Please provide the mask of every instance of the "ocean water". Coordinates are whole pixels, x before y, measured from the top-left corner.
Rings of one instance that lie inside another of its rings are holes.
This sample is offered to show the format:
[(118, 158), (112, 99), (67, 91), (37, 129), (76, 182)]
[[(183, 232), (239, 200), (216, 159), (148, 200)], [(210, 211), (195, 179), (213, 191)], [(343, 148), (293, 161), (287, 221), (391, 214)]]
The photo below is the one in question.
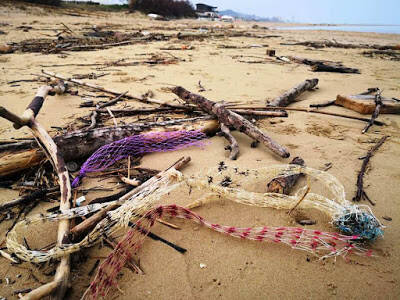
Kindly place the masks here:
[(342, 31), (365, 32), (379, 33), (394, 34), (400, 34), (400, 25), (341, 25), (335, 26), (337, 25), (327, 26), (321, 26), (306, 26), (284, 27), (279, 27), (276, 29), (283, 30), (319, 30)]

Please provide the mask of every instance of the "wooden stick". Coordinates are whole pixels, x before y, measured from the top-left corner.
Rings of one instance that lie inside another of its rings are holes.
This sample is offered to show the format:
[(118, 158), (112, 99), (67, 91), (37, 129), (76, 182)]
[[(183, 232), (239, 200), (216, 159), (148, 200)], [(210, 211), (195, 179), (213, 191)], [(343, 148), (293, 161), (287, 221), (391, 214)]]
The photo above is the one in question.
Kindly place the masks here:
[(227, 139), (230, 144), (229, 148), (225, 148), (225, 149), (230, 150), (230, 154), (229, 158), (232, 160), (236, 160), (239, 154), (239, 146), (237, 141), (232, 135), (229, 129), (229, 127), (222, 123), (221, 124), (221, 135), (222, 135)]
[(307, 189), (304, 194), (300, 199), (288, 213), (289, 217), (293, 211), (297, 208), (300, 203), (304, 200), (306, 196), (309, 192), (311, 188), (310, 187), (309, 185), (307, 188)]
[[(46, 131), (35, 119), (35, 117), (39, 112), (44, 100), (48, 94), (54, 88), (47, 86), (40, 87), (35, 97), (24, 113), (22, 119), (30, 128), (33, 134), (43, 146), (43, 147), (51, 158), (59, 179), (61, 196), (60, 203), (60, 210), (68, 210), (70, 206), (71, 190), (68, 171), (65, 165), (63, 157), (59, 154), (57, 146)], [(56, 272), (53, 282), (45, 285), (32, 291), (21, 299), (38, 299), (55, 291), (54, 298), (57, 299), (63, 299), (67, 287), (70, 270), (69, 261), (69, 255), (65, 255), (61, 260)], [(57, 239), (58, 246), (62, 246), (62, 244), (68, 243), (69, 219), (59, 220)]]
[(297, 97), (302, 93), (308, 90), (310, 90), (314, 89), (317, 85), (319, 81), (317, 78), (313, 78), (315, 79), (308, 79), (304, 81), (299, 84), (273, 100), (269, 103), (267, 103), (267, 106), (284, 107), (285, 107), (294, 102)]
[[(280, 110), (295, 111), (311, 113), (321, 114), (339, 117), (356, 120), (367, 122), (371, 121), (370, 120), (370, 119), (365, 118), (346, 115), (337, 113), (333, 113), (324, 111), (316, 110), (318, 109), (300, 108), (295, 108), (289, 107), (291, 108), (283, 107), (268, 107), (268, 108), (260, 106), (261, 107), (235, 107), (233, 108), (237, 110), (246, 109), (260, 110), (267, 109), (275, 109)], [(387, 125), (383, 122), (374, 120), (374, 124), (380, 126), (382, 126)]]
[(55, 188), (48, 189), (44, 189), (36, 191), (28, 195), (23, 196), (11, 201), (4, 203), (0, 205), (0, 212), (13, 207), (20, 205), (26, 204), (32, 201), (35, 201), (43, 198), (49, 193), (57, 191), (60, 187), (53, 187)]
[(374, 124), (375, 120), (379, 115), (381, 109), (383, 105), (381, 94), (381, 92), (378, 88), (378, 91), (376, 95), (375, 96), (375, 109), (373, 113), (369, 122), (362, 131), (362, 134), (366, 133), (373, 124)]
[(357, 185), (357, 191), (355, 197), (354, 196), (353, 201), (358, 202), (363, 199), (365, 199), (369, 201), (372, 205), (375, 205), (375, 203), (371, 201), (364, 190), (363, 185), (363, 177), (365, 173), (370, 159), (378, 149), (379, 149), (389, 136), (383, 136), (378, 142), (378, 143), (371, 148), (363, 159), (363, 161), (361, 169), (358, 175), (357, 180), (356, 187)]
[(290, 156), (288, 150), (274, 141), (250, 122), (239, 115), (225, 108), (223, 104), (219, 104), (209, 100), (199, 95), (190, 92), (186, 90), (182, 87), (176, 87), (171, 90), (179, 97), (187, 102), (195, 104), (204, 111), (217, 117), (220, 122), (228, 126), (231, 126), (258, 141), (262, 143), (266, 146), (272, 151), (281, 157), (286, 158)]

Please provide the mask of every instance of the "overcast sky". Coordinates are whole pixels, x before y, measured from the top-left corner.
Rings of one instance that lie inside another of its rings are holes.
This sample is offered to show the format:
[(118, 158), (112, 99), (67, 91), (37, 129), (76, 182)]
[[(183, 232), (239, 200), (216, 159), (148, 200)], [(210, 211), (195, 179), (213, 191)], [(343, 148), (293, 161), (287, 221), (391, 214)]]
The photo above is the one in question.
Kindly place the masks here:
[[(278, 16), (285, 20), (292, 21), (315, 23), (334, 23), (357, 24), (400, 24), (400, 0), (206, 0), (192, 1), (193, 5), (199, 2), (215, 6), (220, 10), (229, 9), (244, 13), (267, 17)], [(125, 3), (129, 1), (119, 0), (93, 0), (97, 2), (110, 3)]]

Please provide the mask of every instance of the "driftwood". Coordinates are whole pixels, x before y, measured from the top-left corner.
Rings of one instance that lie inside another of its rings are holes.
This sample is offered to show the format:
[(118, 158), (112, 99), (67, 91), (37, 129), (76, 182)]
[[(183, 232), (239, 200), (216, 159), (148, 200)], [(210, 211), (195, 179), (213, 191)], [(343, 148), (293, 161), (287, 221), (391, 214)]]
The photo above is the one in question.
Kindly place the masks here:
[(232, 160), (236, 160), (239, 154), (239, 146), (237, 141), (233, 136), (231, 133), (229, 128), (223, 123), (221, 123), (221, 135), (225, 137), (228, 141), (230, 144), (231, 145), (225, 148), (225, 149), (230, 151), (230, 157), (228, 157)]
[(351, 68), (340, 66), (331, 65), (325, 64), (316, 64), (311, 66), (311, 70), (315, 72), (330, 72), (343, 73), (347, 73), (360, 74), (360, 70), (355, 68)]
[[(295, 111), (311, 113), (322, 114), (327, 115), (344, 118), (368, 122), (370, 121), (370, 119), (359, 117), (352, 116), (341, 114), (322, 111), (316, 109), (302, 108), (295, 108), (289, 107), (291, 108), (281, 107), (271, 107), (265, 108), (267, 107), (235, 107), (233, 108), (237, 110), (242, 109), (262, 110), (267, 109), (272, 110), (270, 109), (284, 110), (291, 111)], [(380, 126), (382, 126), (386, 125), (385, 123), (380, 121), (374, 120), (374, 124)]]
[[(279, 177), (275, 178), (268, 183), (267, 186), (267, 192), (272, 193), (289, 194), (291, 189), (296, 183), (298, 179), (303, 175), (301, 174), (294, 174), (296, 175), (292, 175), (284, 177)], [(289, 163), (303, 166), (306, 164), (305, 163), (303, 159), (299, 157), (296, 157)]]
[(231, 111), (222, 104), (213, 102), (199, 95), (190, 92), (181, 87), (176, 87), (171, 90), (184, 101), (195, 104), (204, 111), (217, 117), (219, 121), (227, 126), (231, 126), (252, 138), (262, 143), (279, 156), (286, 158), (290, 156), (290, 153), (285, 148), (278, 144), (269, 137), (250, 122), (239, 115)]
[(30, 203), (37, 200), (44, 199), (47, 194), (50, 193), (57, 191), (60, 187), (53, 187), (55, 188), (48, 189), (44, 189), (36, 191), (28, 195), (23, 196), (8, 202), (4, 203), (0, 205), (0, 212), (12, 208), (16, 206), (23, 205)]
[(330, 47), (335, 48), (357, 49), (361, 49), (363, 48), (367, 49), (388, 50), (400, 50), (400, 45), (388, 45), (384, 46), (375, 44), (349, 44), (341, 43), (326, 41), (321, 42), (317, 41), (304, 41), (306, 42), (286, 43), (281, 43), (281, 45), (301, 45), (309, 47), (320, 48)]
[(311, 70), (315, 72), (327, 72), (348, 73), (355, 73), (359, 74), (360, 72), (358, 69), (345, 67), (341, 62), (337, 62), (324, 60), (317, 60), (309, 59), (293, 56), (284, 56), (282, 57), (278, 57), (279, 60), (287, 61), (291, 61), (296, 63), (303, 64), (311, 66)]
[(289, 90), (282, 95), (272, 100), (271, 102), (267, 103), (267, 106), (272, 106), (285, 107), (294, 102), (296, 98), (297, 97), (302, 93), (308, 90), (311, 90), (317, 86), (319, 80), (316, 78), (312, 79), (308, 79)]
[[(336, 105), (342, 106), (357, 112), (361, 114), (372, 114), (375, 110), (376, 106), (375, 99), (375, 95), (364, 95), (358, 94), (360, 95), (346, 96), (338, 95), (334, 103)], [(382, 104), (383, 104), (380, 110), (380, 114), (400, 114), (400, 103), (394, 100), (386, 98), (381, 97)]]
[(371, 148), (363, 159), (363, 161), (361, 169), (358, 175), (357, 180), (356, 187), (357, 185), (357, 191), (355, 197), (354, 196), (353, 201), (358, 202), (364, 199), (368, 200), (372, 205), (376, 204), (369, 198), (364, 189), (363, 184), (363, 178), (365, 173), (370, 159), (374, 154), (382, 145), (386, 140), (389, 136), (383, 136), (378, 142), (378, 143)]
[(375, 120), (379, 115), (381, 109), (383, 105), (382, 99), (381, 96), (381, 91), (379, 90), (375, 96), (375, 109), (372, 115), (370, 120), (363, 130), (362, 131), (363, 134), (367, 132), (372, 125), (373, 125)]
[[(30, 128), (32, 132), (51, 161), (59, 179), (61, 196), (60, 205), (60, 210), (68, 210), (70, 207), (71, 189), (68, 171), (65, 165), (63, 157), (59, 153), (57, 146), (46, 131), (35, 119), (40, 110), (45, 99), (50, 92), (55, 92), (56, 90), (48, 86), (42, 86), (38, 91), (35, 97), (19, 120), (14, 118), (9, 120), (14, 123), (14, 127), (18, 127), (26, 125)], [(62, 257), (53, 281), (38, 288), (23, 297), (23, 299), (39, 299), (49, 294), (53, 293), (51, 298), (56, 299), (63, 299), (67, 288), (70, 270), (69, 259), (69, 254)], [(69, 219), (59, 220), (57, 239), (58, 246), (68, 243)]]
[[(198, 117), (196, 118), (182, 119), (160, 122), (153, 122), (125, 125), (117, 127), (113, 126), (89, 130), (80, 130), (57, 136), (53, 138), (60, 150), (60, 154), (64, 157), (65, 161), (72, 161), (81, 159), (89, 156), (100, 147), (104, 145), (126, 137), (148, 131), (153, 128), (178, 125), (192, 122), (193, 128), (201, 130), (207, 134), (212, 135), (216, 133), (219, 127), (217, 122), (208, 117)], [(45, 157), (44, 153), (37, 148), (32, 149), (32, 143), (29, 141), (25, 143), (16, 143), (18, 146), (14, 149), (12, 144), (7, 145), (7, 150), (0, 153), (0, 177), (15, 173), (32, 167), (39, 164)], [(182, 125), (177, 128), (182, 129), (184, 125)]]

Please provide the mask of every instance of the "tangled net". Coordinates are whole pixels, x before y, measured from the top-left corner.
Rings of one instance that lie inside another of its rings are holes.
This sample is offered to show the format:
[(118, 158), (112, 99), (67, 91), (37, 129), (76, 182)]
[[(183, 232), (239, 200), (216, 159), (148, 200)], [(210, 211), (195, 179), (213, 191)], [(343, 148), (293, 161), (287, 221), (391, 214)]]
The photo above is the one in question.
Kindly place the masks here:
[(197, 146), (201, 145), (201, 140), (206, 138), (205, 134), (199, 130), (195, 130), (191, 131), (152, 132), (128, 137), (103, 146), (93, 153), (82, 166), (79, 174), (72, 183), (72, 187), (77, 187), (88, 172), (101, 171), (111, 166), (116, 162), (129, 156), (138, 156), (153, 152), (164, 152), (182, 149), (191, 146)]
[[(99, 268), (95, 278), (85, 295), (89, 298), (105, 296), (111, 287), (116, 284), (115, 278), (125, 263), (141, 246), (156, 218), (167, 216), (189, 219), (218, 232), (245, 239), (260, 241), (269, 241), (285, 244), (293, 248), (307, 251), (323, 258), (353, 253), (361, 255), (371, 256), (372, 252), (361, 247), (359, 242), (366, 240), (373, 240), (383, 235), (382, 226), (367, 206), (357, 206), (346, 200), (343, 186), (336, 178), (325, 172), (298, 165), (276, 165), (260, 169), (241, 172), (235, 168), (226, 167), (211, 171), (206, 175), (186, 177), (176, 170), (171, 169), (151, 179), (122, 200), (117, 200), (121, 206), (111, 212), (79, 243), (57, 246), (47, 251), (28, 250), (19, 240), (17, 232), (26, 228), (29, 224), (82, 216), (115, 203), (95, 204), (37, 217), (17, 223), (13, 230), (7, 236), (7, 248), (22, 259), (32, 262), (42, 262), (74, 252), (98, 242), (104, 233), (111, 234), (122, 228), (128, 227), (130, 222), (134, 223), (114, 250)], [(209, 222), (189, 209), (175, 205), (160, 206), (161, 198), (180, 187), (190, 187), (190, 190), (198, 189), (204, 197), (192, 203), (189, 207), (200, 205), (218, 198), (230, 200), (247, 205), (280, 209), (290, 209), (304, 196), (304, 187), (293, 196), (281, 194), (252, 192), (246, 189), (246, 184), (260, 180), (267, 182), (276, 177), (299, 174), (302, 173), (321, 181), (331, 193), (330, 198), (316, 193), (308, 193), (298, 207), (304, 209), (315, 208), (328, 215), (333, 223), (343, 234), (293, 227), (269, 227), (241, 228), (216, 224)]]

